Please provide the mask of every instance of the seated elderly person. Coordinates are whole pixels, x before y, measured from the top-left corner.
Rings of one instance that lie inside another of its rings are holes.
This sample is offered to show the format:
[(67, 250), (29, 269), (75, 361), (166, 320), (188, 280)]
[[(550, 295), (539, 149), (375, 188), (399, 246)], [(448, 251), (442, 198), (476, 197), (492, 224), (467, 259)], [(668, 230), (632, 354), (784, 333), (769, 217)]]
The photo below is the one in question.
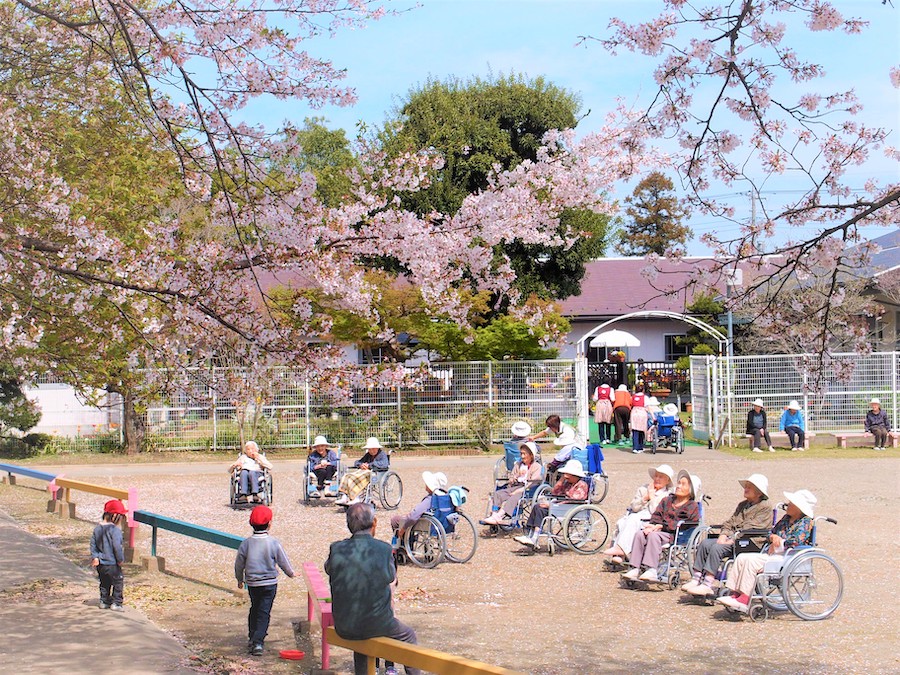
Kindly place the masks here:
[(659, 581), (657, 569), (663, 545), (672, 543), (678, 523), (682, 521), (693, 523), (699, 523), (700, 514), (697, 499), (700, 494), (701, 484), (700, 478), (682, 469), (677, 476), (674, 492), (663, 499), (652, 515), (649, 523), (636, 533), (632, 545), (632, 554), (629, 561), (632, 569), (622, 574), (625, 579), (653, 582)]
[(613, 545), (602, 553), (608, 556), (612, 556), (612, 562), (620, 564), (630, 556), (635, 535), (650, 519), (653, 513), (663, 499), (671, 493), (674, 477), (674, 471), (669, 465), (663, 464), (655, 468), (649, 467), (648, 472), (651, 479), (649, 483), (639, 487), (624, 516), (617, 521), (616, 530), (613, 536)]
[(552, 460), (548, 463), (547, 468), (548, 473), (554, 472), (571, 459), (575, 449), (584, 447), (579, 440), (576, 433), (571, 427), (567, 427), (554, 439), (553, 443), (560, 448)]
[(522, 496), (528, 488), (540, 485), (542, 478), (542, 467), (535, 459), (537, 448), (535, 442), (524, 442), (519, 445), (521, 459), (515, 463), (509, 475), (506, 487), (496, 490), (491, 497), (494, 513), (480, 523), (490, 525), (499, 525), (508, 524)]
[(389, 467), (389, 457), (376, 437), (369, 437), (365, 446), (366, 453), (352, 465), (358, 470), (345, 473), (341, 480), (338, 497), (334, 503), (339, 505), (348, 505), (359, 501), (359, 497), (370, 483), (372, 471), (387, 471)]
[(262, 501), (259, 495), (260, 490), (259, 481), (264, 469), (272, 470), (272, 465), (260, 451), (258, 444), (254, 441), (247, 441), (243, 447), (243, 451), (229, 468), (229, 473), (240, 468), (240, 495), (247, 496), (247, 502)]
[(391, 518), (390, 523), (393, 531), (398, 538), (402, 538), (406, 531), (411, 527), (431, 508), (433, 494), (445, 494), (448, 481), (447, 476), (441, 472), (434, 473), (426, 471), (421, 474), (427, 495), (406, 515), (395, 514)]
[[(586, 480), (582, 464), (577, 460), (569, 460), (560, 470), (561, 477), (551, 491), (550, 496), (554, 502), (560, 503), (585, 501), (588, 497), (590, 488)], [(541, 530), (541, 526), (550, 511), (550, 500), (539, 502), (533, 507), (526, 524), (526, 529), (530, 534), (520, 535), (514, 539), (525, 546), (536, 547)]]
[(814, 521), (814, 509), (817, 499), (809, 490), (801, 489), (794, 493), (784, 492), (787, 502), (784, 517), (775, 524), (768, 539), (769, 544), (768, 553), (745, 553), (738, 555), (729, 570), (726, 586), (731, 593), (718, 598), (717, 602), (730, 608), (744, 613), (748, 612), (750, 597), (756, 585), (757, 575), (764, 570), (768, 562), (782, 560), (790, 549), (798, 546), (811, 544), (811, 540)]
[(324, 489), (326, 481), (332, 479), (337, 471), (339, 460), (338, 454), (332, 449), (325, 436), (315, 436), (308, 460), (308, 471), (310, 475), (315, 475), (317, 484), (316, 488), (310, 492), (309, 496), (315, 498), (321, 497), (321, 493)]
[(730, 557), (733, 551), (735, 534), (743, 530), (769, 530), (772, 520), (772, 508), (767, 497), (768, 485), (767, 478), (760, 474), (752, 474), (745, 480), (738, 481), (743, 488), (744, 500), (738, 504), (733, 514), (722, 524), (717, 538), (706, 538), (700, 544), (694, 557), (692, 579), (682, 586), (682, 590), (692, 595), (702, 597), (715, 595), (716, 574), (725, 557)]

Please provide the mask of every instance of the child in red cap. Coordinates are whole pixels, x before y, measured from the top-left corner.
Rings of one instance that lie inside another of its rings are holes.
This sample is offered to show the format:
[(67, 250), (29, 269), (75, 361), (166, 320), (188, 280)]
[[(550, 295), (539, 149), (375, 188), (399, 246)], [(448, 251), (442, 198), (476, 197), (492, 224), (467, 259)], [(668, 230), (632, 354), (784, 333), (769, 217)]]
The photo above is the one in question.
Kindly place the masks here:
[(259, 505), (252, 510), (249, 521), (255, 533), (242, 542), (238, 550), (235, 562), (235, 575), (240, 589), (246, 583), (251, 602), (248, 618), (248, 651), (251, 655), (258, 656), (262, 655), (264, 649), (263, 645), (270, 621), (271, 611), (277, 591), (277, 567), (281, 568), (288, 577), (293, 578), (295, 574), (280, 541), (268, 535), (268, 531), (273, 514), (269, 506)]
[(93, 567), (98, 570), (100, 595), (99, 608), (123, 612), (123, 592), (124, 580), (122, 566), (124, 560), (123, 536), (120, 524), (127, 512), (121, 500), (114, 499), (106, 502), (101, 523), (96, 526), (91, 538), (90, 549)]

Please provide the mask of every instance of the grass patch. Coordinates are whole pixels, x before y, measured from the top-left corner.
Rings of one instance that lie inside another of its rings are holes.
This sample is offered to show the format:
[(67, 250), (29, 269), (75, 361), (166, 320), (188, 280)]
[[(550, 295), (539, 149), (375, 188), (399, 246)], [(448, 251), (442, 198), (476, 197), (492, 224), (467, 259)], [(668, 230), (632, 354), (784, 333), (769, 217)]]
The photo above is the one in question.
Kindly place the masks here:
[(776, 461), (784, 457), (800, 458), (849, 459), (864, 459), (889, 457), (894, 458), (900, 457), (900, 449), (889, 448), (883, 451), (875, 451), (871, 448), (861, 447), (851, 447), (846, 449), (830, 446), (818, 447), (814, 446), (804, 452), (793, 452), (788, 449), (778, 449), (774, 454), (767, 451), (760, 453), (753, 453), (746, 444), (734, 447), (722, 446), (716, 449), (720, 452), (737, 457)]

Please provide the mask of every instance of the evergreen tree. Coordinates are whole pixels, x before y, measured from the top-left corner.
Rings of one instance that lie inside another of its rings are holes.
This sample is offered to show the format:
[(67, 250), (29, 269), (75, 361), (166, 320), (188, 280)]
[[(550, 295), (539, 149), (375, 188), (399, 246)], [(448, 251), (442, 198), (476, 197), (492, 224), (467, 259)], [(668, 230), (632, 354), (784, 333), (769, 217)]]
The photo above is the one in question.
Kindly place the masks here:
[(625, 200), (628, 205), (625, 211), (631, 222), (620, 232), (616, 250), (626, 256), (644, 256), (650, 254), (684, 253), (686, 242), (693, 237), (692, 230), (681, 222), (687, 214), (686, 209), (673, 192), (674, 186), (671, 180), (662, 173), (653, 172), (641, 181), (636, 187), (632, 195)]

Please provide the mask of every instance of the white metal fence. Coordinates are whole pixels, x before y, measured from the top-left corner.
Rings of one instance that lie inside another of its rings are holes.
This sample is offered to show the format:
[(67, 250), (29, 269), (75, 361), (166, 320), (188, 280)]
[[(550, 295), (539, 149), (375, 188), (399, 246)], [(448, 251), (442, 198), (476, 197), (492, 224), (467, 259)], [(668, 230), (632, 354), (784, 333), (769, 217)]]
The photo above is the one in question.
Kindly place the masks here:
[(745, 417), (751, 401), (761, 397), (770, 413), (770, 426), (776, 426), (782, 409), (792, 400), (797, 400), (805, 411), (808, 431), (824, 433), (861, 430), (871, 398), (879, 398), (895, 430), (900, 424), (898, 385), (900, 381), (900, 351), (862, 355), (849, 353), (832, 355), (824, 366), (820, 366), (814, 355), (777, 355), (722, 357), (691, 357), (691, 386), (694, 417), (694, 432), (696, 437), (716, 437), (721, 431), (732, 440), (743, 437)]
[[(245, 438), (255, 437), (265, 448), (307, 446), (314, 435), (325, 434), (331, 443), (360, 444), (370, 435), (392, 445), (477, 442), (481, 438), (506, 437), (511, 421), (523, 419), (540, 429), (547, 414), (558, 414), (564, 418), (573, 418), (575, 409), (574, 360), (551, 361), (431, 363), (412, 385), (354, 388), (349, 403), (338, 404), (319, 395), (301, 372), (286, 368), (272, 369), (264, 387), (254, 393), (249, 404), (240, 405), (224, 400), (214, 387), (198, 384), (177, 392), (167, 401), (149, 408), (145, 414), (146, 449), (217, 449), (238, 447), (241, 423), (245, 425)], [(222, 375), (214, 370), (203, 372), (203, 382), (215, 381)]]

